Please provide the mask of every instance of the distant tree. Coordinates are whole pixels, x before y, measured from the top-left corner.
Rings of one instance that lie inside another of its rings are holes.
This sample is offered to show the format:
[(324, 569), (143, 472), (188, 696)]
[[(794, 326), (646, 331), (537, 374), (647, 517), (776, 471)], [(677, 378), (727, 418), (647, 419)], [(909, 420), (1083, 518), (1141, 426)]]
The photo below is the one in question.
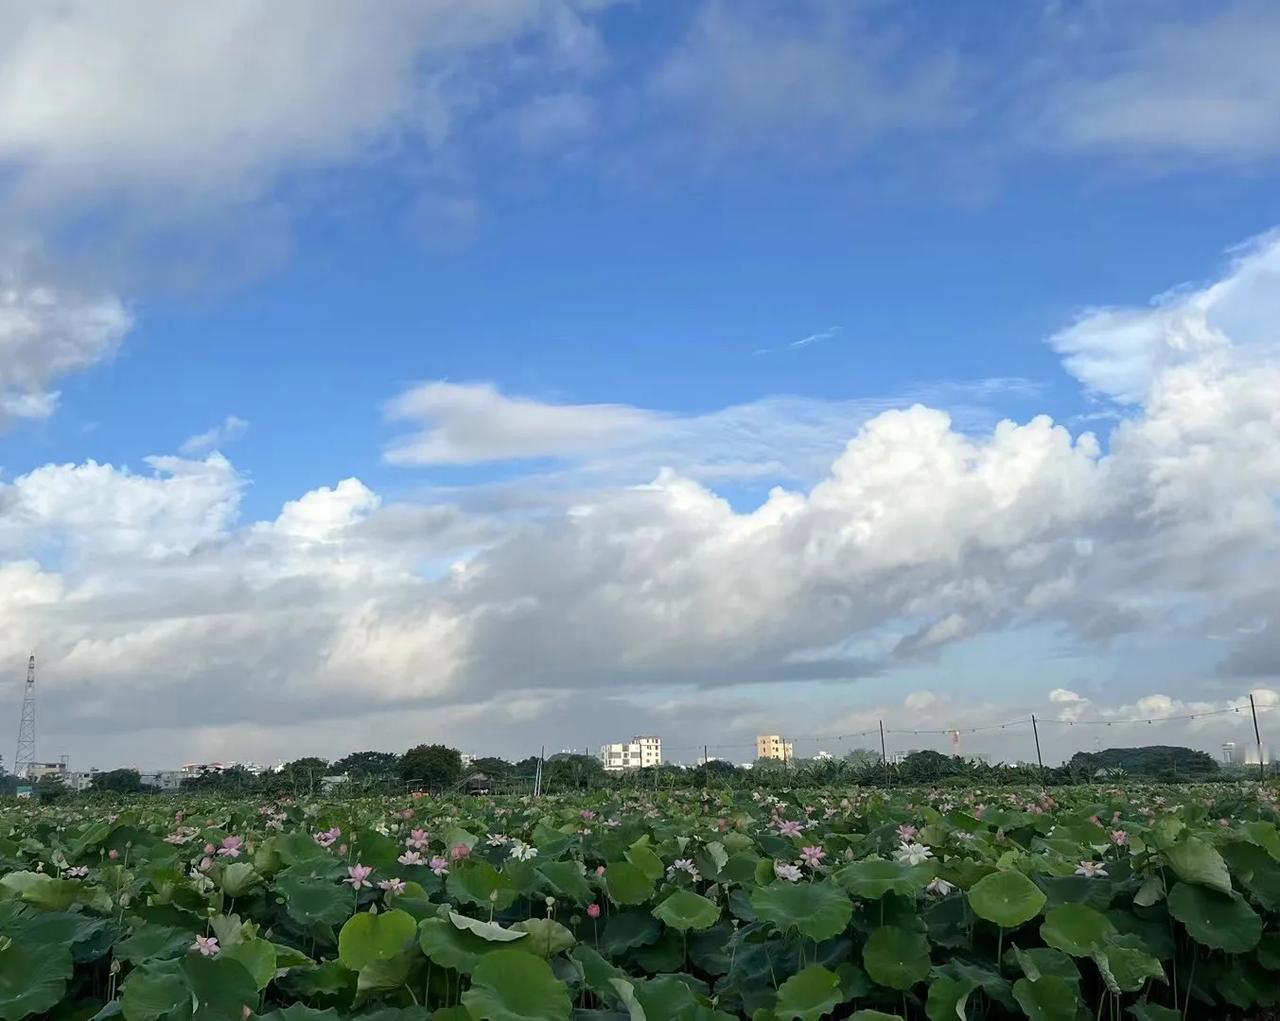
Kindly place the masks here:
[(474, 759), (467, 771), (482, 773), (494, 779), (499, 779), (507, 777), (513, 774), (517, 767), (511, 763), (499, 757), (486, 756)]
[(51, 803), (67, 796), (69, 792), (61, 777), (51, 774), (40, 777), (34, 785), (33, 794), (38, 801), (43, 804)]
[(904, 758), (897, 768), (898, 775), (906, 783), (927, 783), (968, 771), (963, 758), (948, 756), (933, 750), (924, 750), (911, 753)]
[(460, 751), (439, 744), (427, 745), (423, 744), (411, 748), (400, 757), (398, 769), (401, 779), (407, 782), (418, 782), (429, 788), (437, 790), (445, 788), (457, 782), (462, 773)]
[(707, 777), (713, 781), (736, 777), (740, 771), (733, 763), (725, 760), (712, 759), (696, 767), (704, 772)]
[(521, 777), (530, 778), (536, 774), (540, 760), (538, 756), (530, 756), (516, 762), (513, 767), (514, 775)]
[(1103, 770), (1123, 770), (1125, 774), (1169, 781), (1204, 778), (1217, 772), (1219, 765), (1208, 753), (1184, 747), (1156, 745), (1131, 748), (1111, 748), (1096, 752), (1077, 752), (1066, 765), (1076, 775), (1094, 775)]
[(363, 751), (352, 753), (333, 763), (330, 768), (333, 773), (349, 775), (353, 777), (378, 777), (395, 775), (398, 771), (400, 757), (393, 753), (377, 751)]
[(110, 792), (120, 794), (139, 793), (143, 788), (138, 770), (125, 768), (121, 768), (94, 774), (91, 781), (91, 790), (98, 792)]
[(599, 785), (604, 777), (604, 770), (601, 761), (593, 756), (576, 753), (557, 753), (548, 759), (544, 771), (544, 784), (559, 789), (571, 788), (576, 789), (583, 789)]
[(849, 751), (844, 757), (844, 761), (850, 764), (854, 769), (864, 769), (870, 767), (882, 767), (882, 757), (880, 752), (865, 748), (856, 748)]

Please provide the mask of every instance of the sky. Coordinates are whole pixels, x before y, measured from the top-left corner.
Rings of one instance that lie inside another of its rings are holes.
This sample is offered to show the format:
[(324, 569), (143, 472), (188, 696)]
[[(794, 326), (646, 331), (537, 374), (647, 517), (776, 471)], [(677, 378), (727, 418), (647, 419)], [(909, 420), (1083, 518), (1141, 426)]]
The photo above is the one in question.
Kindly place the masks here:
[(1251, 693), (1267, 744), (1279, 744), (1280, 583), (1280, 8), (1265, 2), (1049, 1), (1018, 6), (831, 0), (492, 0), (174, 4), (70, 0), (0, 8), (0, 665), (0, 735), (17, 725), (27, 655), (39, 658), (37, 756), (82, 768), (324, 756), (434, 742), (514, 757), (660, 733), (670, 759), (750, 759), (756, 733), (784, 733), (803, 755), (875, 744), (883, 720), (891, 751), (934, 746), (1030, 760), (1034, 712), (1047, 762), (1110, 744), (1252, 742)]

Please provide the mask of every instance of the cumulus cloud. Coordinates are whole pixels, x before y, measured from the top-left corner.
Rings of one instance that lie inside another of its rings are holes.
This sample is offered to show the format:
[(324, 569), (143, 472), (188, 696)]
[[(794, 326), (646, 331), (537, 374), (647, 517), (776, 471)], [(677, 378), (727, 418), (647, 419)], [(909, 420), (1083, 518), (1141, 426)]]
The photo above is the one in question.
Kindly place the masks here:
[[(779, 693), (788, 686), (875, 677), (870, 708), (841, 688), (849, 720), (893, 707), (883, 694), (908, 672), (938, 693), (949, 652), (1029, 627), (1088, 656), (1132, 644), (1173, 656), (1189, 642), (1215, 649), (1223, 665), (1246, 650), (1254, 688), (1271, 690), (1280, 666), (1260, 639), (1279, 604), (1280, 363), (1267, 343), (1271, 271), (1280, 241), (1266, 238), (1240, 252), (1221, 281), (1145, 308), (1097, 311), (1075, 323), (1064, 356), (1090, 352), (1080, 380), (1128, 408), (1109, 437), (1073, 432), (1043, 416), (966, 429), (938, 407), (866, 408), (816, 481), (775, 487), (757, 506), (735, 506), (714, 484), (674, 469), (582, 489), (538, 514), (486, 515), (448, 507), (387, 502), (355, 478), (302, 495), (269, 521), (238, 522), (244, 479), (224, 457), (152, 459), (148, 474), (97, 464), (46, 466), (0, 487), (0, 563), (10, 583), (0, 588), (0, 655), (18, 657), (35, 641), (73, 712), (68, 731), (123, 727), (145, 705), (151, 725), (182, 726), (186, 706), (199, 703), (205, 725), (229, 736), (237, 723), (284, 711), (294, 719), (381, 718), (398, 707), (447, 712), (530, 698), (536, 719), (578, 746), (552, 708), (570, 699), (576, 726), (635, 718), (680, 730), (661, 705), (753, 704), (752, 714), (708, 714), (726, 728), (774, 712), (798, 732), (836, 715), (822, 710), (830, 695), (798, 700)], [(710, 436), (706, 422), (670, 421), (620, 406), (558, 406), (504, 396), (491, 387), (430, 384), (404, 394), (390, 410), (422, 424), (404, 459), (449, 464), (562, 455), (620, 463), (617, 434), (636, 430), (657, 448), (680, 449), (670, 430)], [(1130, 686), (1112, 697), (1146, 713), (1228, 701), (1198, 689), (1225, 681), (1187, 672), (1154, 702)], [(1102, 710), (1057, 681), (1035, 699), (1063, 714)], [(915, 700), (917, 718), (979, 721), (973, 705)], [(1214, 344), (1188, 346), (1180, 339), (1201, 320), (1214, 332)], [(184, 692), (172, 711), (155, 708), (159, 692)], [(1012, 708), (987, 698), (983, 715)], [(512, 485), (542, 486), (536, 475)]]
[(43, 419), (54, 413), (59, 395), (52, 387), (60, 377), (85, 369), (113, 354), (132, 326), (132, 317), (117, 295), (57, 280), (38, 265), (31, 251), (9, 249), (0, 259), (0, 426), (6, 418)]

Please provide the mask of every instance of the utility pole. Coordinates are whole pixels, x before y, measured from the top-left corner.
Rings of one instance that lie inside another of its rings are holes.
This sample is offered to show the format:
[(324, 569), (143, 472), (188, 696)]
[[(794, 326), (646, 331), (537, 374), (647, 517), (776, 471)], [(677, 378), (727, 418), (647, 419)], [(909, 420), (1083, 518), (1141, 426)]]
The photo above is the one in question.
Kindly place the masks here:
[(33, 653), (29, 658), (14, 766), (15, 775), (24, 778), (28, 776), (35, 761), (35, 657)]
[(709, 762), (707, 745), (704, 744), (704, 759), (703, 763), (704, 783), (704, 789), (709, 786)]
[(883, 721), (879, 721), (880, 734), (882, 749), (882, 761), (885, 776), (886, 790), (890, 789), (891, 785), (889, 767), (886, 748)]
[(1031, 719), (1037, 755), (1037, 759), (1041, 775), (1042, 782), (1044, 775), (1044, 768), (1042, 759), (1041, 750), (1038, 734), (1038, 729), (1036, 717), (1032, 713)]
[(1255, 733), (1255, 739), (1258, 752), (1260, 780), (1265, 780), (1265, 769), (1263, 752), (1257, 718), (1256, 709), (1256, 705), (1252, 692), (1249, 697), (1251, 711)]

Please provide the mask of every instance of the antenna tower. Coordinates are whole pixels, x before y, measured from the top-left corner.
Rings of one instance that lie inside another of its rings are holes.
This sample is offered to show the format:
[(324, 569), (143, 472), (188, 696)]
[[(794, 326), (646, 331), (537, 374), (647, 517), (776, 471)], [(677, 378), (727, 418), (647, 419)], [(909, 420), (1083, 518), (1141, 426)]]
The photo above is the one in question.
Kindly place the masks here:
[(26, 777), (35, 761), (35, 655), (29, 658), (14, 767), (15, 776)]

